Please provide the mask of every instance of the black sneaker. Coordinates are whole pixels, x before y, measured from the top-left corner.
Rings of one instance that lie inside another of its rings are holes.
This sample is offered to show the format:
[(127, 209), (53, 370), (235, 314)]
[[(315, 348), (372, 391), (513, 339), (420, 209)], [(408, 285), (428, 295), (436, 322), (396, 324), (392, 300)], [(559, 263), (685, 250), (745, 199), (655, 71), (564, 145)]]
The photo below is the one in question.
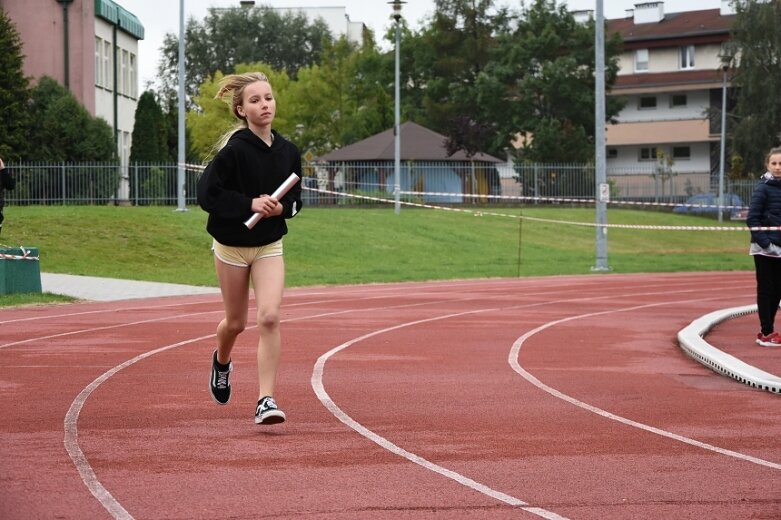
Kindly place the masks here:
[(229, 379), (232, 368), (232, 361), (225, 365), (219, 364), (217, 360), (217, 351), (215, 350), (213, 354), (213, 358), (210, 381), (210, 389), (211, 395), (215, 402), (221, 405), (226, 405), (230, 401), (231, 393), (231, 388)]
[(257, 405), (255, 419), (255, 424), (262, 424), (266, 425), (282, 423), (286, 420), (286, 416), (284, 412), (278, 408), (274, 399), (270, 396), (266, 396), (259, 400)]

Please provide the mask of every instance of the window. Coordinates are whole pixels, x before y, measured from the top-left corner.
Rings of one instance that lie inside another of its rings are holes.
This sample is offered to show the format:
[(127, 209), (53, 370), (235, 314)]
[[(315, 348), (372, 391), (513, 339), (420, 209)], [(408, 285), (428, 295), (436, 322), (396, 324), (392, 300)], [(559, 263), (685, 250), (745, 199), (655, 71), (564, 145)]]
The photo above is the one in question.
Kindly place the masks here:
[(114, 89), (113, 72), (113, 56), (111, 43), (107, 41), (103, 41), (103, 60), (104, 64), (103, 71), (104, 76), (103, 87), (112, 90)]
[(691, 156), (691, 152), (690, 147), (686, 146), (681, 146), (677, 147), (672, 147), (672, 156), (674, 160), (688, 160)]
[(657, 105), (657, 98), (654, 96), (643, 96), (639, 98), (638, 107), (640, 109), (655, 109)]
[(644, 72), (648, 71), (649, 65), (649, 56), (648, 49), (639, 49), (635, 51), (635, 72)]
[(657, 161), (657, 151), (656, 147), (644, 147), (640, 148), (639, 159), (641, 161)]
[(607, 158), (610, 159), (614, 159), (618, 157), (618, 152), (617, 148), (607, 148), (606, 153)]
[(131, 133), (122, 130), (121, 137), (121, 141), (120, 145), (121, 149), (119, 151), (120, 156), (120, 160), (122, 164), (127, 164), (129, 160), (130, 151)]
[(126, 95), (130, 92), (128, 86), (129, 82), (128, 65), (128, 53), (126, 50), (122, 50), (121, 53), (120, 78), (120, 84), (117, 89), (118, 93)]
[(670, 107), (683, 107), (687, 106), (687, 94), (672, 94), (670, 100)]
[(691, 45), (680, 47), (680, 69), (693, 69), (695, 64), (695, 47)]
[(130, 97), (134, 99), (137, 98), (137, 81), (136, 62), (136, 58), (135, 54), (131, 53), (129, 55), (129, 73), (130, 89), (129, 93)]
[(95, 37), (94, 71), (95, 79), (95, 86), (103, 86), (103, 72), (102, 68), (103, 64), (102, 56), (101, 55), (103, 47), (102, 39), (98, 37)]

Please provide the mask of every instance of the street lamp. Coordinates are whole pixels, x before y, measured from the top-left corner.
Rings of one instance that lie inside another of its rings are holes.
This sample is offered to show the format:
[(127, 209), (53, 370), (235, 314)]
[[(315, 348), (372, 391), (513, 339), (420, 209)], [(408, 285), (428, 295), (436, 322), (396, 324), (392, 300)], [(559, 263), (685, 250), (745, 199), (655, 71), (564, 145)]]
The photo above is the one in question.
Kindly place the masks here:
[(731, 52), (727, 49), (723, 49), (722, 53), (718, 56), (721, 60), (722, 76), (722, 100), (721, 117), (720, 140), (719, 180), (718, 207), (718, 221), (723, 222), (724, 192), (725, 158), (726, 138), (727, 84), (727, 74), (732, 58)]
[(595, 37), (595, 149), (596, 219), (596, 264), (591, 271), (606, 272), (610, 270), (608, 263), (607, 222), (607, 205), (610, 191), (607, 181), (606, 165), (605, 136), (605, 40), (603, 0), (596, 0)]
[(187, 211), (185, 196), (185, 84), (185, 31), (184, 0), (180, 0), (179, 5), (179, 30), (178, 63), (178, 147), (177, 184), (177, 211)]
[(400, 214), (400, 112), (400, 22), (402, 5), (407, 2), (400, 0), (394, 0), (388, 3), (393, 7), (393, 13), (392, 17), (395, 21), (395, 104), (394, 111), (395, 115), (394, 134), (394, 187), (395, 209), (396, 214)]

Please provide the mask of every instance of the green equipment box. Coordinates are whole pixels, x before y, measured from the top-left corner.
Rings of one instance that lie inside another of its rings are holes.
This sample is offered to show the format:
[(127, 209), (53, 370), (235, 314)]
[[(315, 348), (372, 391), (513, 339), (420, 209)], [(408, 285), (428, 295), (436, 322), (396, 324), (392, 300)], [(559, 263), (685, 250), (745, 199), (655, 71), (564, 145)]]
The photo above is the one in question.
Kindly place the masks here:
[(0, 247), (0, 295), (24, 293), (42, 293), (40, 270), (39, 252), (38, 248), (29, 248), (25, 247), (9, 248)]

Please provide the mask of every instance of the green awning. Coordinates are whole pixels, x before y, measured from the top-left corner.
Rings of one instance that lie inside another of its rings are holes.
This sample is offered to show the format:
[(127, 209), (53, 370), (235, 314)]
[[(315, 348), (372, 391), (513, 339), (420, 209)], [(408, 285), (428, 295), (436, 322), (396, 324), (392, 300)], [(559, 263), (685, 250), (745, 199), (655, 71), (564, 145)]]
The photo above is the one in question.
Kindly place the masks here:
[(95, 0), (95, 15), (107, 21), (113, 25), (116, 25), (124, 31), (140, 40), (144, 39), (144, 28), (139, 19), (116, 3), (111, 0)]

